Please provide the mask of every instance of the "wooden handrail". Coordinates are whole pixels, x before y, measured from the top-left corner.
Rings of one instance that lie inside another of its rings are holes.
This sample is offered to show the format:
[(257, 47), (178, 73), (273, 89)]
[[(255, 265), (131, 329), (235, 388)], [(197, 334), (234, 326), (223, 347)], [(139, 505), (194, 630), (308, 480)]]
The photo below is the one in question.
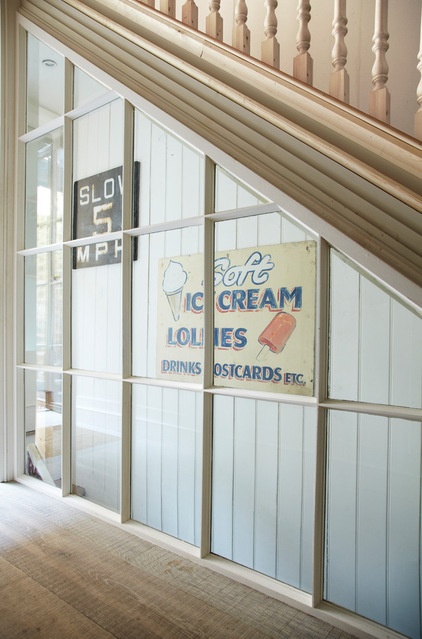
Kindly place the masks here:
[[(375, 0), (375, 13), (371, 16), (372, 9), (365, 0), (354, 0), (354, 14), (347, 15), (347, 0), (320, 0), (313, 5), (319, 22), (315, 26), (311, 20), (312, 14), (311, 0), (223, 0), (186, 0), (177, 14), (176, 0), (132, 0), (157, 9), (162, 13), (229, 45), (247, 55), (251, 55), (273, 68), (288, 74), (300, 81), (328, 93), (338, 100), (357, 108), (382, 122), (393, 125), (422, 141), (422, 78), (416, 87), (415, 72), (422, 74), (422, 24), (415, 38), (421, 16), (417, 16), (418, 8), (413, 5), (411, 17), (406, 6), (407, 25), (398, 30), (397, 17), (402, 0)], [(395, 30), (395, 51), (389, 50), (388, 16), (390, 8), (395, 10), (396, 19), (390, 25)], [(387, 51), (391, 61), (394, 55), (400, 56), (402, 73), (390, 78)], [(326, 49), (328, 28), (333, 39), (330, 68)], [(373, 84), (369, 94), (369, 102), (363, 87)], [(391, 119), (390, 101), (395, 107), (395, 118)], [(411, 52), (420, 47), (418, 56), (411, 58)], [(327, 29), (321, 27), (321, 15), (327, 23)], [(407, 88), (404, 95), (401, 87), (405, 79)], [(373, 20), (374, 27), (370, 32), (367, 25)], [(406, 118), (402, 117), (403, 105), (407, 112)], [(404, 47), (407, 52), (407, 61), (404, 61)], [(356, 51), (356, 46), (361, 47), (364, 52)], [(409, 30), (413, 31), (409, 44)], [(370, 59), (371, 48), (375, 58)], [(202, 18), (199, 24), (198, 11)], [(357, 15), (362, 16), (360, 24)]]

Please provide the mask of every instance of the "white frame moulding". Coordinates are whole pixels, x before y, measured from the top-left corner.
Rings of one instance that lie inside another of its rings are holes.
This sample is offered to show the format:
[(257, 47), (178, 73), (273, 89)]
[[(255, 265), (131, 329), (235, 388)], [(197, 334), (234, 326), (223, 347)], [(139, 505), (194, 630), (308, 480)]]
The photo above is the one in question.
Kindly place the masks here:
[[(328, 401), (326, 389), (328, 315), (327, 311), (329, 259), (329, 245), (333, 246), (387, 287), (415, 310), (419, 309), (417, 287), (324, 220), (175, 119), (99, 69), (25, 17), (19, 16), (20, 83), (22, 88), (22, 65), (24, 61), (22, 31), (26, 30), (62, 54), (69, 61), (111, 88), (108, 97), (67, 113), (59, 120), (64, 129), (65, 156), (69, 159), (71, 151), (71, 121), (91, 108), (123, 96), (125, 108), (124, 169), (125, 192), (130, 193), (131, 172), (125, 169), (132, 160), (130, 115), (136, 107), (203, 152), (206, 158), (206, 200), (210, 211), (212, 177), (210, 168), (215, 162), (280, 205), (263, 205), (261, 213), (278, 210), (296, 219), (318, 237), (318, 275), (317, 308), (318, 327), (316, 340), (315, 369), (318, 373), (315, 389), (316, 397), (305, 398), (213, 388), (211, 376), (213, 314), (210, 304), (204, 318), (207, 338), (204, 347), (204, 377), (202, 385), (188, 385), (130, 377), (131, 330), (129, 317), (124, 318), (122, 328), (124, 334), (122, 376), (70, 369), (70, 288), (72, 247), (85, 241), (71, 241), (71, 176), (65, 176), (63, 263), (63, 315), (63, 369), (50, 368), (53, 372), (63, 372), (63, 413), (62, 436), (63, 478), (61, 495), (71, 504), (102, 519), (200, 563), (361, 637), (401, 637), (398, 633), (322, 601), (325, 474), (325, 415), (328, 408), (379, 413), (380, 407), (364, 404)], [(308, 594), (234, 563), (210, 554), (211, 436), (211, 403), (214, 394), (226, 394), (318, 406), (316, 490), (314, 540), (314, 579), (312, 595)], [(133, 383), (166, 385), (186, 389), (201, 390), (204, 396), (203, 495), (201, 547), (197, 548), (130, 520), (130, 397)], [(121, 380), (123, 390), (122, 437), (122, 487), (120, 516), (70, 493), (71, 377), (76, 374)], [(170, 223), (151, 228), (129, 230), (130, 195), (126, 195), (123, 206), (122, 309), (131, 296), (131, 265), (130, 242), (131, 236), (154, 231), (169, 230), (175, 226)], [(15, 479), (58, 498), (60, 491), (23, 474), (23, 402), (16, 406), (18, 428), (15, 461)], [(213, 223), (218, 220), (247, 215), (246, 211), (207, 214), (200, 218), (176, 225), (205, 224), (204, 265), (209, 271), (213, 258)], [(23, 363), (23, 330), (16, 330), (16, 397), (22, 397), (23, 370), (48, 369)], [(23, 326), (22, 265), (16, 263), (17, 296), (16, 315), (19, 327)], [(390, 416), (419, 420), (422, 412), (383, 406), (383, 413)], [(44, 247), (28, 251), (22, 250), (22, 229), (16, 242), (19, 257), (44, 251)], [(65, 100), (68, 107), (71, 93), (69, 75), (71, 64), (66, 63)], [(20, 144), (32, 140), (32, 133), (22, 133), (22, 105), (20, 115)], [(16, 196), (19, 210), (23, 216), (22, 195), (16, 178)], [(205, 298), (212, 298), (212, 285), (209, 277), (205, 289)], [(45, 127), (46, 132), (57, 128), (57, 120)], [(18, 167), (22, 168), (22, 152), (19, 151)], [(33, 136), (38, 138), (40, 129)], [(17, 169), (17, 176), (24, 174)]]

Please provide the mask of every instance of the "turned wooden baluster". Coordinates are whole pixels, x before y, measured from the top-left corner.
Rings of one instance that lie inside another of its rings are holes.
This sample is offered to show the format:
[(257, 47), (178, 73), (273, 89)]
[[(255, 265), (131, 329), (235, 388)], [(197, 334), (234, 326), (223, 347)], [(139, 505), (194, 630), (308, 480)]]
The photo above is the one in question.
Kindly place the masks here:
[(417, 97), (418, 109), (415, 115), (415, 136), (417, 139), (422, 141), (422, 12), (421, 17), (420, 42), (420, 48), (418, 56), (418, 61), (417, 68), (421, 75), (421, 77), (417, 89)]
[(388, 0), (376, 0), (375, 7), (375, 24), (372, 50), (375, 55), (375, 61), (372, 70), (372, 82), (374, 86), (370, 95), (369, 110), (369, 114), (380, 120), (388, 123), (390, 120), (390, 95), (386, 85), (388, 78), (388, 66), (386, 58), (386, 52), (389, 48), (388, 41), (389, 36), (388, 31)]
[(233, 30), (233, 46), (239, 50), (249, 55), (250, 53), (250, 31), (246, 24), (248, 12), (248, 9), (245, 0), (237, 0), (235, 11), (235, 20), (236, 24)]
[(278, 5), (278, 0), (265, 0), (266, 16), (264, 24), (266, 40), (261, 44), (261, 57), (262, 61), (276, 68), (279, 68), (280, 62), (280, 46), (276, 38), (277, 30), (277, 20), (275, 12)]
[(210, 12), (206, 19), (206, 33), (211, 36), (223, 42), (223, 19), (219, 12), (220, 8), (220, 0), (212, 0), (209, 5)]
[(176, 0), (161, 0), (160, 5), (160, 11), (165, 14), (171, 17), (175, 18), (176, 8)]
[(298, 79), (311, 85), (313, 81), (313, 61), (308, 51), (310, 46), (311, 36), (308, 26), (308, 24), (311, 18), (311, 4), (306, 0), (299, 0), (298, 7), (297, 19), (299, 23), (299, 28), (296, 43), (298, 54), (293, 61), (293, 76)]
[(193, 0), (187, 0), (182, 7), (182, 22), (187, 25), (193, 27), (194, 29), (198, 29), (198, 8)]
[(346, 0), (334, 0), (334, 17), (332, 25), (333, 29), (332, 34), (334, 38), (334, 46), (332, 50), (332, 62), (333, 70), (330, 75), (329, 86), (329, 94), (349, 104), (349, 78), (348, 73), (345, 67), (347, 60), (347, 48), (345, 42), (345, 37), (347, 34)]

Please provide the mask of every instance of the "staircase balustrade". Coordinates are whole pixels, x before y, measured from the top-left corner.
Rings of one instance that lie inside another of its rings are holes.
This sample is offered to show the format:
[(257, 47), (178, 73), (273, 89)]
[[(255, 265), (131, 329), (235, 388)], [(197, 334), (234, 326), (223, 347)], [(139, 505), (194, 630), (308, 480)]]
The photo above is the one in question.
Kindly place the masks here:
[[(420, 0), (415, 0), (404, 9), (403, 0), (374, 0), (373, 4), (364, 0), (320, 0), (311, 4), (311, 0), (195, 0), (132, 0), (140, 4), (151, 7), (170, 17), (198, 30), (246, 55), (259, 59), (264, 64), (328, 94), (339, 101), (350, 105), (384, 123), (392, 125), (422, 141), (422, 8)], [(394, 50), (389, 45), (390, 37), (389, 26), (394, 33)], [(395, 11), (395, 20), (388, 21), (390, 8)], [(396, 70), (389, 78), (389, 65)], [(398, 24), (397, 16), (403, 17), (403, 25)], [(402, 117), (406, 108), (406, 118)]]

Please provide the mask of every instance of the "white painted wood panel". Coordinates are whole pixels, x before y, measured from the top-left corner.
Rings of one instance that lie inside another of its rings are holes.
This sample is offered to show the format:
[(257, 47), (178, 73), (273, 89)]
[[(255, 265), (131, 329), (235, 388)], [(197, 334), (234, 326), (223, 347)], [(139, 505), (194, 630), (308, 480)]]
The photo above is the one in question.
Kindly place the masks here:
[(391, 420), (388, 513), (387, 589), (388, 593), (388, 612), (385, 624), (414, 639), (421, 637), (421, 619), (419, 609), (421, 595), (420, 568), (421, 556), (420, 552), (421, 500), (421, 424), (416, 422), (407, 422), (403, 420)]
[(162, 529), (162, 422), (162, 389), (157, 387), (148, 387), (147, 399), (147, 403), (145, 407), (147, 419), (147, 437), (146, 442), (147, 457), (146, 461), (147, 467), (147, 476), (146, 480), (147, 496), (147, 519), (144, 523), (159, 530)]
[(147, 522), (147, 448), (146, 444), (147, 440), (147, 417), (145, 408), (147, 404), (147, 393), (148, 387), (143, 385), (133, 385), (132, 390), (132, 437), (131, 478), (131, 515), (134, 520), (143, 522)]
[(254, 517), (255, 515), (254, 536), (254, 569), (272, 577), (276, 576), (277, 521), (274, 515), (277, 508), (278, 478), (278, 408), (277, 403), (258, 401), (256, 417), (256, 472)]
[(156, 224), (201, 215), (204, 211), (204, 155), (136, 110), (135, 121), (135, 139), (134, 158), (141, 163), (140, 206), (141, 213), (140, 220), (142, 225)]
[[(317, 441), (316, 412), (315, 408), (303, 407), (303, 451), (302, 462), (303, 466), (302, 501), (302, 515), (300, 531), (301, 539), (300, 580), (300, 588), (305, 591), (311, 593), (313, 587), (314, 555), (313, 557), (314, 539), (315, 490), (316, 472), (316, 445)], [(298, 412), (300, 407), (296, 407)]]
[(364, 401), (388, 404), (389, 400), (390, 360), (390, 301), (388, 296), (376, 285), (364, 278), (360, 278), (360, 298), (359, 303), (361, 319), (361, 325), (359, 350), (360, 356), (359, 366), (360, 370), (358, 398)]
[(420, 638), (421, 624), (419, 604), (421, 597), (420, 574), (421, 540), (420, 536), (421, 472), (421, 423), (378, 416), (333, 412), (330, 417), (328, 459), (326, 550), (326, 585), (325, 598), (414, 639)]
[(356, 572), (356, 517), (357, 495), (356, 455), (358, 431), (357, 416), (352, 413), (343, 413), (331, 411), (329, 417), (327, 494), (326, 553), (326, 568), (325, 599), (351, 610), (355, 610)]
[(303, 408), (291, 405), (279, 405), (279, 428), (280, 432), (279, 449), (279, 477), (277, 527), (278, 536), (277, 541), (278, 550), (277, 555), (277, 578), (292, 585), (300, 587), (301, 533), (302, 518), (303, 470), (302, 462), (303, 454)]
[(202, 460), (198, 455), (202, 450), (202, 399), (199, 394), (189, 391), (181, 391), (174, 389), (134, 385), (132, 411), (132, 517), (138, 521), (194, 545), (198, 545), (200, 536), (199, 519), (201, 506), (202, 476)]
[(352, 269), (338, 256), (332, 252), (331, 259), (331, 304), (330, 337), (329, 390), (330, 397), (352, 400), (358, 398), (358, 355), (359, 333), (359, 289), (360, 283), (358, 273)]
[(393, 299), (391, 305), (391, 400), (391, 404), (418, 408), (422, 408), (422, 319)]
[(105, 266), (74, 269), (72, 273), (72, 366), (76, 368), (103, 372), (118, 373), (121, 369), (121, 264), (103, 265)]
[(198, 545), (200, 539), (195, 535), (197, 510), (196, 494), (201, 492), (201, 477), (197, 475), (197, 438), (201, 438), (202, 413), (198, 423), (198, 416), (197, 403), (202, 404), (199, 394), (186, 391), (179, 391), (179, 424), (178, 437), (177, 460), (178, 479), (177, 484), (177, 511), (178, 537), (194, 545)]
[(220, 555), (294, 586), (310, 591), (312, 582), (312, 550), (314, 507), (316, 422), (316, 410), (273, 402), (216, 396), (214, 400), (212, 522), (212, 552)]
[(383, 417), (370, 417), (362, 414), (359, 419), (357, 458), (359, 462), (358, 476), (357, 480), (359, 489), (358, 495), (356, 528), (357, 532), (356, 591), (356, 605), (361, 614), (383, 624), (386, 617), (386, 568), (385, 563), (387, 539), (387, 496), (388, 478), (387, 474), (388, 460), (388, 420)]
[(233, 561), (253, 568), (254, 522), (255, 453), (255, 400), (239, 399), (238, 397), (235, 401), (234, 428), (234, 459), (233, 463), (234, 471), (233, 496)]
[(162, 405), (161, 473), (162, 515), (162, 531), (175, 537), (178, 537), (178, 492), (179, 488), (178, 465), (179, 431), (178, 432), (179, 410), (179, 402), (178, 391), (175, 389), (162, 389), (161, 401)]
[(345, 260), (332, 253), (331, 270), (331, 302), (329, 395), (333, 398), (418, 408), (422, 407), (422, 359), (420, 355), (422, 347), (422, 318), (395, 299), (379, 285), (371, 281)]
[(234, 438), (234, 402), (232, 398), (224, 396), (220, 397), (216, 396), (214, 400), (213, 417), (213, 463), (212, 486), (212, 531), (211, 548), (213, 553), (229, 559), (233, 558), (233, 482)]

